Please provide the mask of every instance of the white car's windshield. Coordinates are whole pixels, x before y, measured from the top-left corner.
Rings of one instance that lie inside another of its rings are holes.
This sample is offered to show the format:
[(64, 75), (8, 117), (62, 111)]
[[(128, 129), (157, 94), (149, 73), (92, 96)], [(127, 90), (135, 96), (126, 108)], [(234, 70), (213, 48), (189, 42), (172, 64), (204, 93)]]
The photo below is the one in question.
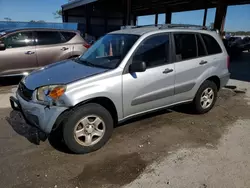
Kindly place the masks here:
[(122, 34), (108, 34), (103, 37), (96, 42), (91, 48), (89, 48), (87, 52), (80, 57), (80, 62), (87, 63), (93, 66), (101, 67), (106, 68), (113, 69), (117, 67), (120, 63), (124, 57), (137, 40), (139, 37), (138, 35)]

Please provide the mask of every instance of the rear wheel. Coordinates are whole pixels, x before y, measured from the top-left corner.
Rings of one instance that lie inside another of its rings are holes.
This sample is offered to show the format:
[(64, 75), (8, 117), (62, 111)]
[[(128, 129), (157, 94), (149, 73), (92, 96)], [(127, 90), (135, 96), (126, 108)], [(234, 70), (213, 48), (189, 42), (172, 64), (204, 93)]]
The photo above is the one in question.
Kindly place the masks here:
[(108, 141), (112, 134), (113, 128), (113, 120), (110, 114), (105, 108), (98, 104), (91, 103), (82, 106), (73, 111), (73, 113), (69, 116), (67, 121), (63, 124), (63, 137), (66, 145), (69, 149), (75, 153), (79, 153), (79, 154), (92, 152), (102, 147)]
[(196, 95), (193, 101), (193, 105), (195, 112), (201, 114), (206, 113), (212, 109), (216, 101), (217, 97), (217, 87), (215, 83), (209, 80), (206, 80), (200, 87), (196, 94)]

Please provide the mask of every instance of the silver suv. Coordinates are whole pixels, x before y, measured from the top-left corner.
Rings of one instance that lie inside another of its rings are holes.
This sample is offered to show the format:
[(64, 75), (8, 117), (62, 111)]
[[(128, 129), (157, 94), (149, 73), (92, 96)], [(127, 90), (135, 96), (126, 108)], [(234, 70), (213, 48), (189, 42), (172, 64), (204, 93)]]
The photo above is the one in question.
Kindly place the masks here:
[(184, 103), (190, 103), (195, 111), (200, 114), (208, 112), (214, 105), (217, 97), (217, 93), (221, 87), (225, 86), (229, 79), (228, 65), (229, 61), (227, 52), (220, 37), (216, 32), (207, 30), (175, 27), (171, 25), (166, 26), (162, 26), (125, 29), (109, 33), (100, 39), (83, 55), (77, 59), (63, 61), (43, 68), (32, 73), (20, 82), (15, 98), (10, 98), (12, 108), (22, 111), (27, 121), (47, 134), (60, 130), (64, 141), (68, 148), (76, 153), (87, 153), (101, 148), (110, 138), (115, 125), (130, 118), (164, 108)]
[(0, 77), (12, 76), (21, 75), (25, 75), (29, 72), (43, 66), (59, 61), (80, 56), (87, 49), (88, 45), (81, 36), (78, 31), (65, 30), (59, 29), (37, 29), (27, 28), (23, 29), (17, 28), (19, 29), (13, 29), (5, 30), (0, 32)]

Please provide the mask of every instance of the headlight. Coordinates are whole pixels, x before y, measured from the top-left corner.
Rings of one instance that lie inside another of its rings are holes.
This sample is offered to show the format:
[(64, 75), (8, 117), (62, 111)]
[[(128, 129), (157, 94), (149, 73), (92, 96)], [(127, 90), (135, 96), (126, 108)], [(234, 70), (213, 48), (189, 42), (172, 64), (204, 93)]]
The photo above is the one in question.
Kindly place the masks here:
[(56, 100), (64, 94), (66, 90), (66, 86), (62, 85), (53, 85), (49, 86), (44, 86), (37, 89), (37, 100), (40, 101), (48, 101), (48, 99), (51, 99), (55, 101)]

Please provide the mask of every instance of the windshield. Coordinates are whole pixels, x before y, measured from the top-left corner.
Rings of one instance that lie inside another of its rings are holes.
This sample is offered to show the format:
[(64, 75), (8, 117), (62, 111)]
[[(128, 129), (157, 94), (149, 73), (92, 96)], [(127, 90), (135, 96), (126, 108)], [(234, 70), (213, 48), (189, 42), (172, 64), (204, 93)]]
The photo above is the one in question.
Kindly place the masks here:
[(140, 37), (136, 35), (126, 34), (108, 34), (103, 37), (96, 42), (93, 46), (87, 50), (87, 52), (82, 55), (79, 60), (84, 63), (84, 62), (93, 66), (112, 69), (116, 68), (120, 63), (127, 53), (137, 40)]

